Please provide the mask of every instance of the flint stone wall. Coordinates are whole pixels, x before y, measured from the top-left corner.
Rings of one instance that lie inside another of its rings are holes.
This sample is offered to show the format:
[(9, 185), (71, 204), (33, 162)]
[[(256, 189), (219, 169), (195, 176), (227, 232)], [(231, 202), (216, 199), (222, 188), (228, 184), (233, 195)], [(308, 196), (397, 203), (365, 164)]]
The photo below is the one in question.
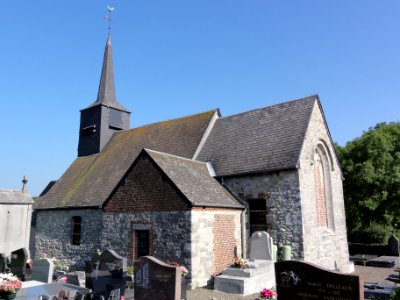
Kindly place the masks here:
[[(224, 185), (234, 194), (242, 200), (261, 199), (265, 199), (267, 208), (269, 212), (267, 216), (267, 225), (269, 228), (268, 232), (273, 239), (274, 243), (291, 246), (294, 259), (300, 259), (304, 257), (303, 248), (303, 232), (302, 223), (301, 204), (298, 173), (296, 169), (292, 171), (284, 171), (261, 175), (253, 175), (237, 177), (224, 178)], [(249, 255), (249, 240), (245, 241), (247, 255)], [(246, 211), (246, 218), (248, 223), (248, 211)], [(248, 240), (249, 235), (249, 231), (246, 235)]]
[[(102, 222), (102, 211), (98, 209), (77, 209), (75, 210), (55, 210), (37, 211), (37, 218), (35, 232), (35, 254), (34, 259), (47, 258), (54, 257), (65, 265), (70, 266), (74, 269), (83, 269), (86, 260), (89, 260), (99, 247), (101, 238), (99, 232)], [(72, 221), (73, 216), (80, 216), (82, 221), (81, 230), (81, 245), (71, 245)]]

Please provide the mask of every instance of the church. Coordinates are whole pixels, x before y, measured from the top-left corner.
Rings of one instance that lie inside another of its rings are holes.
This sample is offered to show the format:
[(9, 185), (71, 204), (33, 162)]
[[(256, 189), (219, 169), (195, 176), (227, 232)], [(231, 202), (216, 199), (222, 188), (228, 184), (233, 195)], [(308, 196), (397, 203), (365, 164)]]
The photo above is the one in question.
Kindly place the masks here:
[(235, 256), (247, 257), (249, 250), (249, 238), (254, 231), (267, 231), (276, 245), (290, 245), (293, 259), (314, 263), (326, 268), (346, 273), (350, 271), (341, 171), (319, 97), (315, 95), (224, 117), (217, 109), (130, 129), (130, 111), (116, 99), (113, 68), (111, 39), (109, 34), (106, 44), (97, 100), (81, 111), (78, 151), (78, 156), (60, 178), (49, 185), (35, 203), (34, 257), (55, 257), (72, 268), (81, 268), (97, 250), (113, 249), (131, 261), (140, 256), (151, 255), (163, 260), (177, 261), (189, 269), (192, 288), (203, 286), (232, 262)]

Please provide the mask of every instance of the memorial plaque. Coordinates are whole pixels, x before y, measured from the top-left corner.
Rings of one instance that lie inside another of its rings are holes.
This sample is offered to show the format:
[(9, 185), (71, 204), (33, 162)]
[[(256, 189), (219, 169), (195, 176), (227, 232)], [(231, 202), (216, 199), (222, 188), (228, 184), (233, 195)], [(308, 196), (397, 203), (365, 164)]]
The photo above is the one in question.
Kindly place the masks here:
[(326, 270), (307, 263), (292, 261), (275, 262), (275, 272), (278, 300), (285, 300), (289, 299), (294, 300), (318, 299), (333, 300), (364, 300), (363, 284), (358, 276), (343, 274)]
[(17, 250), (16, 250), (11, 253), (11, 265), (10, 263), (11, 272), (19, 278), (21, 279), (25, 277), (26, 264), (28, 257), (28, 256), (27, 252), (25, 248), (21, 248)]
[(144, 256), (146, 257), (141, 257), (135, 260), (134, 265), (135, 274), (134, 279), (135, 300), (146, 300), (150, 299), (165, 300), (181, 300), (181, 268), (176, 266), (169, 265), (151, 256)]

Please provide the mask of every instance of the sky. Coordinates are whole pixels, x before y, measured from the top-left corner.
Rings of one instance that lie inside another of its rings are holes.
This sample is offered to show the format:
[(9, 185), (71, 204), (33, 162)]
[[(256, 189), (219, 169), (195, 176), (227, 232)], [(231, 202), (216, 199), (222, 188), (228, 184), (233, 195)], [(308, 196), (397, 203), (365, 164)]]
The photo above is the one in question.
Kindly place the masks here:
[(15, 0), (3, 2), (0, 23), (1, 45), (0, 88), (0, 189), (22, 189), (22, 176), (28, 176), (28, 192), (33, 196), (39, 195), (49, 181), (58, 179), (77, 156), (80, 111), (96, 100), (104, 49), (108, 31), (105, 19), (108, 4), (113, 6), (111, 33), (117, 100), (131, 111), (131, 128), (138, 126), (219, 108), (223, 116), (234, 114), (312, 95), (319, 95), (333, 140), (343, 146), (379, 122), (400, 122), (400, 0), (290, 0), (113, 0), (67, 0)]

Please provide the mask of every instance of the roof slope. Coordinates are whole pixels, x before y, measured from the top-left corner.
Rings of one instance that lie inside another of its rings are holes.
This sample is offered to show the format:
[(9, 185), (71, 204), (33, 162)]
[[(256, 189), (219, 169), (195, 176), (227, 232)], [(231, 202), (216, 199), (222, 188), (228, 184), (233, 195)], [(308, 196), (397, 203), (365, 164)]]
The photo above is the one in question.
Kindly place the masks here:
[(2, 189), (0, 189), (0, 204), (33, 204), (34, 202), (30, 195), (22, 192), (21, 191)]
[(187, 158), (192, 158), (212, 118), (217, 111), (213, 110), (208, 112), (172, 120), (157, 123), (133, 129), (117, 132), (100, 154), (96, 155), (77, 158), (62, 176), (46, 194), (38, 198), (35, 205), (35, 209), (47, 209), (67, 207), (93, 207), (103, 205), (114, 188), (132, 164), (142, 149), (149, 148)]
[(191, 203), (194, 206), (242, 208), (244, 206), (237, 201), (215, 178), (211, 176), (206, 163), (200, 162), (150, 150), (145, 150), (153, 160)]
[(288, 169), (296, 167), (314, 104), (318, 99), (318, 95), (271, 106), (231, 116), (218, 119), (211, 132), (197, 159), (203, 161), (211, 161), (218, 176), (224, 176)]

